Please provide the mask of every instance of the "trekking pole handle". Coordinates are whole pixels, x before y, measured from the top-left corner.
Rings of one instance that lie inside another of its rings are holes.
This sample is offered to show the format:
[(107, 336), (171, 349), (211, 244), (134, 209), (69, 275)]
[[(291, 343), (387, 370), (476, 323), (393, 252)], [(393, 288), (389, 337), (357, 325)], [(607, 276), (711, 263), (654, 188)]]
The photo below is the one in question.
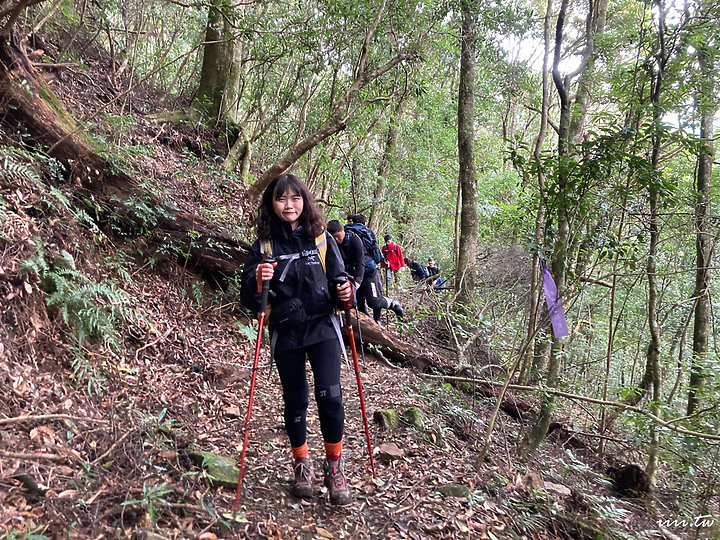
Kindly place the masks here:
[[(342, 302), (343, 309), (347, 314), (351, 310), (353, 306), (354, 296), (354, 288), (351, 283), (351, 293), (349, 297), (346, 301)], [(345, 283), (350, 283), (349, 277), (341, 277), (336, 280), (337, 285), (341, 285)]]
[[(257, 292), (262, 293), (261, 302), (261, 311), (264, 311), (267, 305), (267, 301), (268, 297), (270, 280), (258, 280), (257, 287)], [(275, 264), (276, 260), (271, 257), (263, 258), (262, 263)]]
[(268, 280), (262, 282), (262, 291), (261, 296), (260, 311), (263, 312), (266, 310), (268, 301), (269, 291), (269, 286), (270, 282)]

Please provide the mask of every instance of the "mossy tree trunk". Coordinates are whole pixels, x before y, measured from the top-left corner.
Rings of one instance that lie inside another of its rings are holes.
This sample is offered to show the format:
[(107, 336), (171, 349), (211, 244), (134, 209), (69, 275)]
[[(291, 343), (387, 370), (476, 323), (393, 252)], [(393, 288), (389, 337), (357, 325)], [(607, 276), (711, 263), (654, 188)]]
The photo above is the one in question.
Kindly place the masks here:
[(220, 121), (227, 121), (236, 124), (240, 121), (238, 102), (240, 98), (240, 75), (242, 64), (242, 42), (235, 35), (234, 21), (242, 14), (241, 7), (236, 7), (226, 0), (212, 0), (208, 10), (208, 17), (199, 86), (196, 98), (199, 108), (210, 118)]

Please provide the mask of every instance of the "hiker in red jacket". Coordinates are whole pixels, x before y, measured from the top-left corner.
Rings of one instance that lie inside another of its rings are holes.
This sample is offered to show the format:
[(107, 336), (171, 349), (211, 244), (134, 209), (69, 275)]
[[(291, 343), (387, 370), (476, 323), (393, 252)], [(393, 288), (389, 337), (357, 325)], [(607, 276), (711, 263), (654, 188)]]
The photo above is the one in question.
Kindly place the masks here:
[(391, 235), (388, 234), (384, 236), (385, 243), (382, 247), (382, 252), (385, 260), (381, 266), (386, 269), (386, 280), (389, 284), (390, 273), (392, 273), (395, 287), (400, 289), (399, 276), (398, 271), (405, 266), (404, 257), (401, 249), (399, 245), (393, 242)]

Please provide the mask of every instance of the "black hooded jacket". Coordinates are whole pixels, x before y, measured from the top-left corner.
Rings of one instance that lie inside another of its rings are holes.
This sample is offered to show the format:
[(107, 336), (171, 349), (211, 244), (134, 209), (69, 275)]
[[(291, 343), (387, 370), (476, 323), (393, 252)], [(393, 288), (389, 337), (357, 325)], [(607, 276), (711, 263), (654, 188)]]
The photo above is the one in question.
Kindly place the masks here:
[[(315, 238), (310, 238), (303, 226), (298, 226), (293, 232), (289, 224), (284, 224), (277, 230), (272, 232), (270, 241), (273, 257), (298, 254), (299, 258), (278, 260), (270, 286), (269, 303), (272, 309), (269, 319), (270, 334), (278, 332), (275, 351), (295, 349), (330, 339), (338, 339), (331, 320), (335, 307), (339, 305), (336, 290), (337, 280), (348, 277), (336, 243), (329, 233), (324, 233), (327, 247), (326, 258), (326, 274), (323, 270), (317, 251)], [(246, 259), (241, 279), (241, 301), (244, 306), (255, 313), (259, 311), (261, 296), (257, 291), (255, 272), (257, 265), (263, 260), (259, 239), (252, 246)], [(297, 297), (302, 303), (305, 314), (303, 322), (298, 327), (287, 329), (277, 329), (272, 312), (280, 312), (282, 304)]]

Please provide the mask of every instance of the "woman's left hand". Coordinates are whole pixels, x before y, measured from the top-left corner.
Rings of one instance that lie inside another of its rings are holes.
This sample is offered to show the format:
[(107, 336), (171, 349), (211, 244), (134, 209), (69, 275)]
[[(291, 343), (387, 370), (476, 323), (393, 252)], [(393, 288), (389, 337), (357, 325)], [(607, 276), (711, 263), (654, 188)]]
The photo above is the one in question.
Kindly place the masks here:
[(337, 292), (339, 300), (344, 304), (348, 302), (352, 297), (352, 288), (351, 283), (348, 279), (345, 283), (337, 285)]

